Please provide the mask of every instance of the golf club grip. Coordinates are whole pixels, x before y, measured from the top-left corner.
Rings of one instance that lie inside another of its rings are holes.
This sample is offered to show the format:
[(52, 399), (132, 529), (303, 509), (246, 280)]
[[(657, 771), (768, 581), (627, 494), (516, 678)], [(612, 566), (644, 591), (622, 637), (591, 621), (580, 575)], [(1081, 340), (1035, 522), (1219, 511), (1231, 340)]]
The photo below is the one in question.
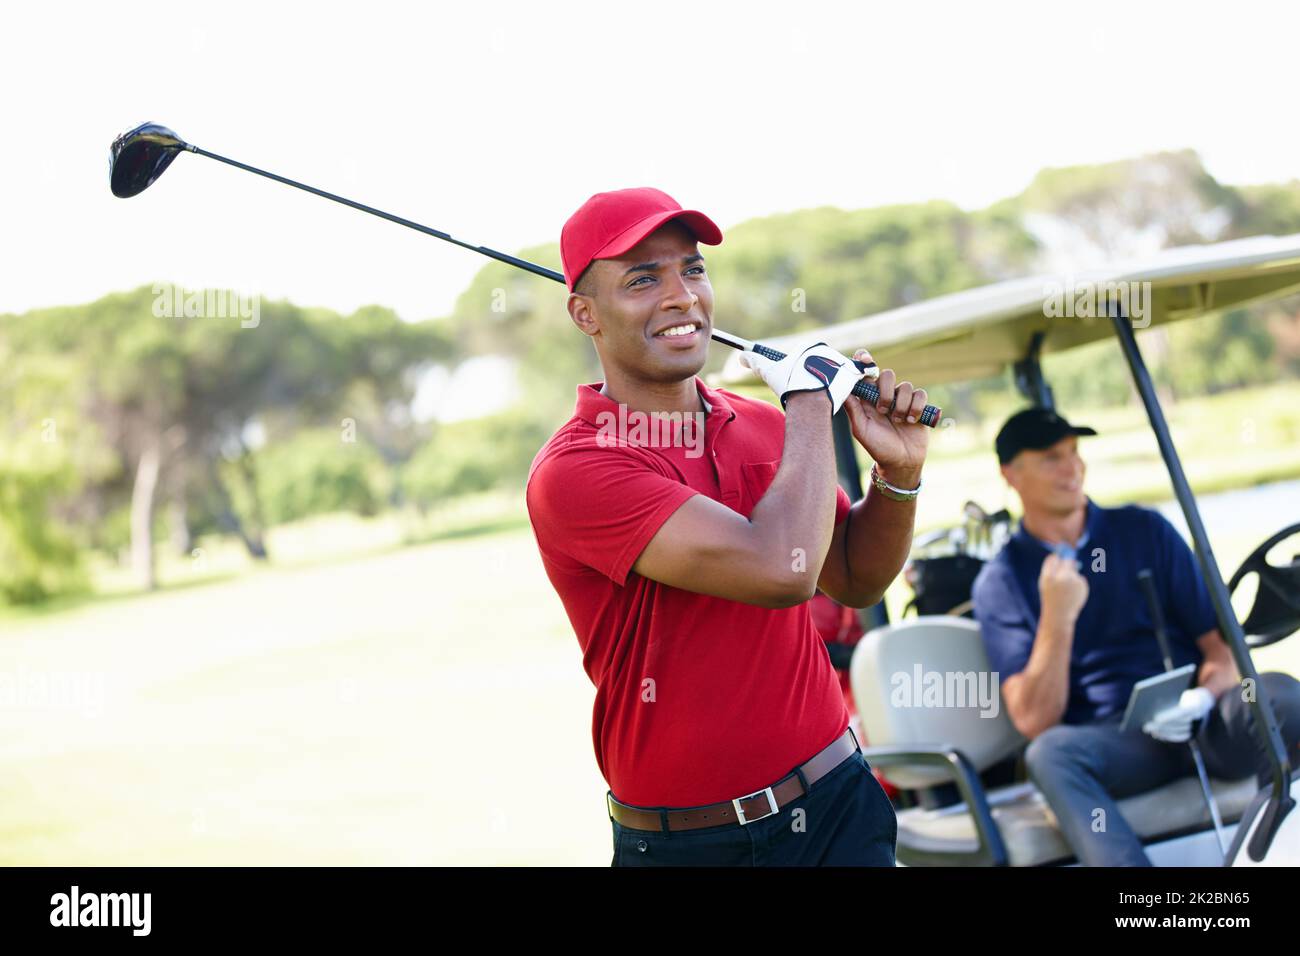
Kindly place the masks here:
[[(853, 394), (869, 402), (874, 406), (878, 402), (880, 395), (878, 386), (874, 383), (863, 380), (857, 383), (853, 390)], [(942, 409), (927, 403), (918, 421), (925, 426), (933, 428), (937, 426), (942, 416)], [(780, 361), (788, 356), (784, 353), (760, 344), (754, 344), (753, 352), (773, 361)]]
[(1155, 585), (1153, 572), (1148, 568), (1141, 568), (1138, 573), (1137, 578), (1152, 618), (1153, 629), (1162, 654), (1165, 670), (1170, 671), (1174, 669), (1170, 647), (1167, 635), (1164, 614)]

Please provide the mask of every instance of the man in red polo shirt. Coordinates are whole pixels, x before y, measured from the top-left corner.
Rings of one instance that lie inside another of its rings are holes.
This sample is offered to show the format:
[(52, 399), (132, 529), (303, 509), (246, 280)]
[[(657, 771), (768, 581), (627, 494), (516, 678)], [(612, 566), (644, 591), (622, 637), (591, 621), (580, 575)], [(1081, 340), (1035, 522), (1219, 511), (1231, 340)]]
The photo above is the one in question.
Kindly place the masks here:
[[(718, 245), (723, 237), (713, 221), (657, 190), (644, 188), (596, 194), (568, 220), (560, 238), (571, 320), (597, 349), (605, 381), (579, 386), (575, 413), (537, 454), (530, 471), (526, 502), (545, 568), (564, 605), (583, 650), (584, 667), (597, 689), (592, 728), (597, 761), (607, 781), (616, 865), (893, 864), (896, 827), (894, 812), (852, 737), (840, 687), (806, 604), (818, 588), (843, 604), (859, 608), (876, 602), (901, 568), (908, 551), (929, 431), (917, 422), (927, 396), (887, 370), (879, 373), (880, 403), (872, 408), (849, 394), (865, 368), (821, 344), (776, 363), (747, 354), (748, 364), (774, 389), (785, 409), (707, 386), (696, 376), (706, 361), (714, 298), (697, 242)], [(830, 419), (843, 405), (855, 436), (876, 462), (871, 492), (853, 507), (837, 483)], [(875, 371), (864, 349), (854, 357)]]

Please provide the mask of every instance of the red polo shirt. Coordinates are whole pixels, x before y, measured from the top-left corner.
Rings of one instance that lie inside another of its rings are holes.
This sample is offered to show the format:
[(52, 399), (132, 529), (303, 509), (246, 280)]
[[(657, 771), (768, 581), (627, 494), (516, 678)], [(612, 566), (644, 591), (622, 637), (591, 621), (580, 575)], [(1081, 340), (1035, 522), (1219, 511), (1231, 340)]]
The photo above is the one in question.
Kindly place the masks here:
[[(696, 387), (709, 407), (702, 441), (674, 430), (675, 441), (611, 430), (620, 412), (617, 403), (600, 393), (601, 383), (579, 385), (575, 415), (549, 440), (532, 462), (526, 491), (529, 514), (547, 574), (563, 602), (583, 652), (583, 666), (596, 688), (592, 735), (598, 764), (616, 799), (639, 806), (688, 807), (733, 799), (772, 784), (844, 733), (849, 719), (839, 684), (806, 603), (787, 609), (768, 609), (664, 585), (631, 572), (632, 565), (668, 517), (694, 494), (706, 495), (747, 517), (775, 477), (784, 444), (785, 415), (773, 405), (707, 387), (697, 376)], [(844, 520), (851, 504), (845, 491), (837, 489), (836, 524)], [(619, 433), (628, 439), (616, 444), (609, 439)]]

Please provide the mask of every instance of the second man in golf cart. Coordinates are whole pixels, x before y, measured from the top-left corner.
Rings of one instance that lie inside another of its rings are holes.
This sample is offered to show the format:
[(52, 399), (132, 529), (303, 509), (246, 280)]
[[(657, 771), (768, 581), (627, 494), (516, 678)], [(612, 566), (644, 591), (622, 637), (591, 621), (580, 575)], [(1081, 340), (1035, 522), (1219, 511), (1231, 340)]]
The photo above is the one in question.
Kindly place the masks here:
[[(1133, 506), (1103, 509), (1087, 498), (1082, 487), (1086, 468), (1078, 450), (1078, 437), (1097, 434), (1091, 427), (1076, 427), (1050, 409), (1031, 408), (1012, 416), (997, 435), (996, 450), (1004, 478), (1022, 499), (1023, 519), (1007, 546), (983, 568), (974, 585), (974, 604), (992, 671), (999, 675), (1007, 714), (1030, 743), (1025, 755), (1028, 772), (1052, 808), (1066, 840), (1080, 861), (1090, 865), (1151, 865), (1140, 840), (1119, 812), (1116, 800), (1195, 772), (1187, 741), (1195, 733), (1211, 776), (1230, 780), (1255, 775), (1264, 783), (1271, 770), (1251, 727), (1252, 716), (1234, 660), (1219, 631), (1210, 598), (1190, 549), (1170, 523), (1154, 510)], [(1160, 714), (1141, 730), (1119, 728), (1134, 683), (1164, 671), (1162, 656), (1137, 576), (1144, 567), (1152, 570), (1167, 623), (1174, 666), (1197, 664), (1196, 686), (1183, 694), (1178, 706)], [(1300, 734), (1300, 682), (1282, 673), (1260, 674), (1294, 764)]]

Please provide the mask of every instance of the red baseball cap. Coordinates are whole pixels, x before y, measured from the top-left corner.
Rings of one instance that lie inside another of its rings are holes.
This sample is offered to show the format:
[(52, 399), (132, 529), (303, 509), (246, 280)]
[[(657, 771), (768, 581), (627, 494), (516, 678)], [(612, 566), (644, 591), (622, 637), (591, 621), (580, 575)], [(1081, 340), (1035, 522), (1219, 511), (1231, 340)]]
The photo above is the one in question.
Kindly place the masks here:
[(680, 218), (699, 242), (715, 246), (722, 242), (722, 233), (715, 223), (701, 212), (683, 209), (672, 197), (654, 187), (638, 187), (594, 194), (566, 221), (561, 234), (561, 254), (566, 282), (571, 293), (583, 273), (593, 260), (620, 256), (666, 222)]

